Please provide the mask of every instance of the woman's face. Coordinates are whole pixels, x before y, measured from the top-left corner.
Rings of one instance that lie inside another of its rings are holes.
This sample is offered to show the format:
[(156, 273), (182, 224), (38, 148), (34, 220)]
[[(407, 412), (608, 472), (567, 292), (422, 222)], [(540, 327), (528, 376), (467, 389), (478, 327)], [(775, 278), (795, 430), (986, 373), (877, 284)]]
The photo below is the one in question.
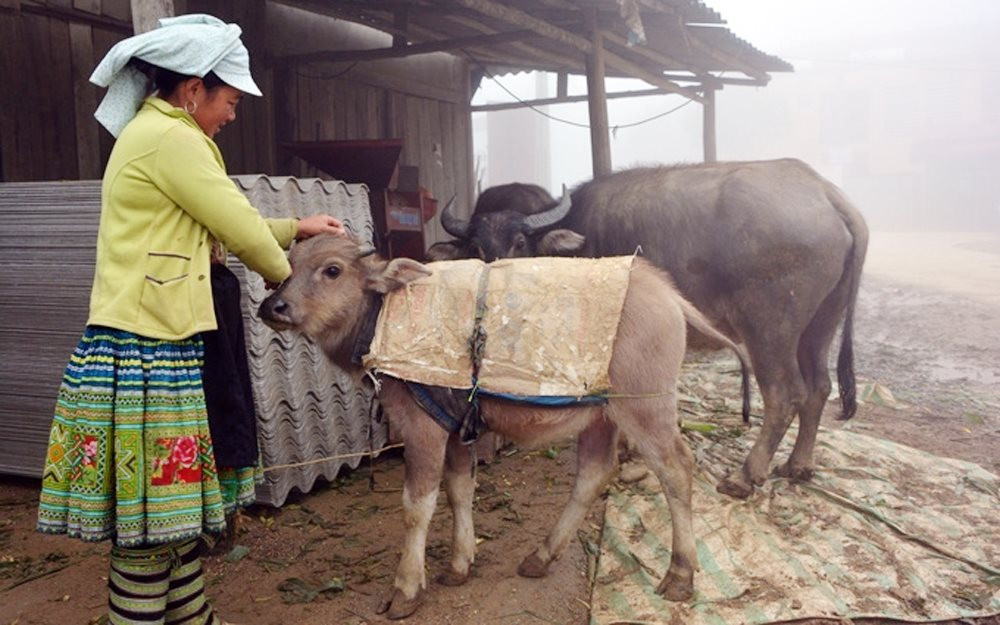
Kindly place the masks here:
[(194, 100), (197, 105), (192, 116), (204, 133), (211, 138), (225, 125), (236, 119), (236, 108), (243, 96), (243, 92), (228, 85), (222, 85), (211, 90), (207, 90), (203, 87), (197, 90)]

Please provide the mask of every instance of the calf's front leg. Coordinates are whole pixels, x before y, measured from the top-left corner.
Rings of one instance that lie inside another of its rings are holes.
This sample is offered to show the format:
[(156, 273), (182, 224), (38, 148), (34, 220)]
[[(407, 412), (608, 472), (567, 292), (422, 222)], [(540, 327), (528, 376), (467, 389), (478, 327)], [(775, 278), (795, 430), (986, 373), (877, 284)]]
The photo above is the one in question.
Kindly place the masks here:
[(465, 583), (468, 579), (470, 567), (475, 558), (475, 541), (473, 517), (472, 511), (475, 485), (475, 458), (469, 446), (462, 444), (458, 435), (452, 434), (448, 440), (446, 453), (444, 478), (447, 497), (453, 514), (452, 560), (449, 569), (437, 577), (436, 581), (447, 586), (457, 586)]
[(383, 406), (399, 428), (404, 445), (405, 474), (402, 500), (405, 531), (404, 541), (400, 559), (390, 596), (380, 606), (378, 611), (391, 619), (401, 619), (413, 614), (422, 603), (426, 589), (425, 554), (427, 531), (435, 508), (442, 475), (448, 434), (428, 417), (409, 397), (402, 385), (386, 383), (381, 397)]

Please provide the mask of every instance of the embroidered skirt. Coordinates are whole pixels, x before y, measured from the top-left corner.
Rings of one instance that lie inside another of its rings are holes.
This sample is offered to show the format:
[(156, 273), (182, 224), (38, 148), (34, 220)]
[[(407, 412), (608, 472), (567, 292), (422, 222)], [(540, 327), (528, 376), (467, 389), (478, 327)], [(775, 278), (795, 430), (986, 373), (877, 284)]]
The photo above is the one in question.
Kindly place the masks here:
[(202, 531), (219, 532), (225, 527), (224, 504), (214, 460), (202, 385), (203, 342), (199, 336), (180, 341), (150, 339), (124, 331), (88, 325), (69, 362), (58, 395), (43, 478), (37, 529), (46, 533), (64, 533), (90, 542), (110, 538), (123, 547), (161, 544), (198, 536)]

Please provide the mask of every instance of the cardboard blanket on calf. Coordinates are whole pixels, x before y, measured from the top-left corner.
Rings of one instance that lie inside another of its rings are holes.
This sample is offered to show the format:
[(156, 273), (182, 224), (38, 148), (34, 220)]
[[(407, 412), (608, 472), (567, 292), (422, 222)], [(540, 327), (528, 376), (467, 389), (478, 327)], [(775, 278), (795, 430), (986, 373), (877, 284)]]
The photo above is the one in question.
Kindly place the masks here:
[(568, 258), (502, 259), (489, 264), (476, 260), (445, 261), (427, 264), (434, 273), (386, 295), (364, 368), (409, 381), (452, 388), (471, 388), (474, 383), (474, 356), (470, 342), (477, 329), (477, 309), (483, 314), (479, 325), (486, 334), (476, 382), (480, 390), (499, 395), (580, 397), (610, 391), (608, 369), (629, 280), (633, 256), (596, 259)]

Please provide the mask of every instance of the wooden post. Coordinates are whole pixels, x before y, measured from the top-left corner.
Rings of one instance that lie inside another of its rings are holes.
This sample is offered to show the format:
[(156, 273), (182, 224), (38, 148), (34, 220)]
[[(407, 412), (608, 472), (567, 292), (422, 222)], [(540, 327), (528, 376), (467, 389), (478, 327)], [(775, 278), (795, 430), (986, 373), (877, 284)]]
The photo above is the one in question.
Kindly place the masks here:
[(568, 74), (563, 71), (557, 73), (557, 98), (563, 98), (567, 97), (568, 93)]
[(157, 27), (158, 18), (174, 16), (175, 12), (173, 0), (131, 0), (131, 7), (133, 28), (135, 33), (138, 34), (151, 30)]
[(588, 96), (588, 105), (590, 125), (593, 177), (597, 177), (610, 174), (612, 170), (610, 147), (609, 127), (605, 85), (605, 72), (603, 36), (599, 29), (595, 8), (587, 11), (587, 26), (591, 33), (592, 48), (586, 57)]
[(703, 100), (703, 141), (704, 161), (707, 163), (713, 163), (717, 161), (716, 143), (715, 98), (715, 89), (706, 87), (704, 91)]
[(394, 21), (393, 25), (398, 31), (393, 34), (392, 43), (392, 48), (403, 48), (407, 46), (408, 42), (408, 38), (407, 33), (409, 25), (408, 21), (409, 15), (409, 10), (408, 6), (404, 5), (394, 10)]

